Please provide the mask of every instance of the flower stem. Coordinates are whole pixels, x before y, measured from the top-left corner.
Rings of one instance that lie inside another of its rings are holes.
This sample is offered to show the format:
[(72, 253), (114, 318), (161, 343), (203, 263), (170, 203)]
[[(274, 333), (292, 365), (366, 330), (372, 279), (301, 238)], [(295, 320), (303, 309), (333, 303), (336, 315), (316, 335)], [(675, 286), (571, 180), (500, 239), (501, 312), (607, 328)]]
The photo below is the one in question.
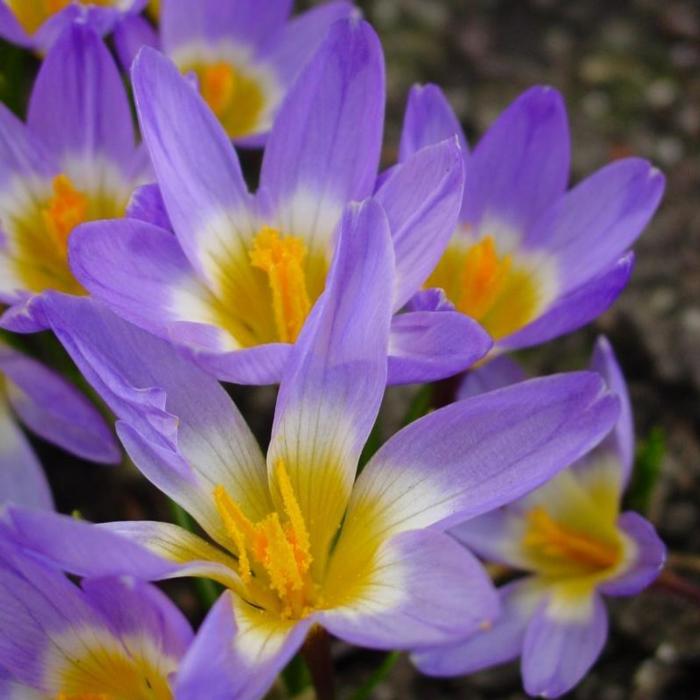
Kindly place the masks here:
[(375, 689), (388, 675), (400, 658), (400, 653), (395, 651), (386, 655), (380, 665), (372, 674), (362, 687), (351, 696), (351, 700), (367, 700)]
[(653, 589), (670, 593), (683, 598), (700, 607), (700, 587), (684, 578), (669, 570), (665, 569), (652, 585)]
[(302, 649), (302, 655), (309, 669), (317, 700), (335, 700), (335, 688), (333, 666), (330, 648), (330, 638), (327, 632), (320, 626), (315, 626), (310, 630)]

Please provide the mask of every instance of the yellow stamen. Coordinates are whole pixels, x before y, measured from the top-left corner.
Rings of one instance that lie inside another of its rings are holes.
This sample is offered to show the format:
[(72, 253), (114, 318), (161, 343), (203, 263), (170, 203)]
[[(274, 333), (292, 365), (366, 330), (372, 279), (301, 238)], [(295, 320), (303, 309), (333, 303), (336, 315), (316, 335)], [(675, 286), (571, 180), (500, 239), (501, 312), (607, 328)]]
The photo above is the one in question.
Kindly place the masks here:
[(250, 253), (251, 264), (267, 274), (272, 297), (273, 310), (279, 342), (294, 342), (298, 335), (308, 314), (310, 307), (303, 264), (306, 253), (305, 247), (301, 239), (293, 236), (280, 237), (279, 232), (271, 227), (263, 226), (255, 238)]
[(52, 180), (53, 197), (49, 200), (47, 207), (42, 210), (42, 216), (47, 229), (62, 254), (66, 255), (69, 236), (76, 226), (86, 221), (88, 212), (88, 199), (84, 194), (76, 189), (67, 175), (60, 174)]
[(110, 700), (110, 698), (107, 694), (97, 693), (99, 694), (93, 693), (67, 694), (65, 693), (61, 692), (56, 695), (55, 700)]
[(619, 545), (594, 539), (586, 534), (567, 528), (553, 519), (543, 507), (537, 506), (528, 512), (526, 516), (528, 527), (522, 543), (527, 547), (535, 548), (540, 556), (572, 563), (594, 571), (611, 567), (619, 561), (620, 553)]
[(284, 617), (301, 617), (309, 610), (314, 594), (314, 585), (309, 576), (311, 560), (309, 535), (283, 461), (278, 461), (275, 473), (282, 497), (286, 519), (284, 524), (279, 512), (272, 512), (256, 524), (250, 521), (221, 485), (215, 486), (214, 497), (217, 509), (237, 551), (239, 573), (252, 598), (259, 604), (270, 597), (270, 591), (278, 602), (279, 612)]
[(230, 105), (236, 91), (237, 77), (232, 66), (228, 63), (222, 61), (211, 65), (207, 65), (202, 69), (200, 81), (201, 94), (216, 115), (220, 118)]

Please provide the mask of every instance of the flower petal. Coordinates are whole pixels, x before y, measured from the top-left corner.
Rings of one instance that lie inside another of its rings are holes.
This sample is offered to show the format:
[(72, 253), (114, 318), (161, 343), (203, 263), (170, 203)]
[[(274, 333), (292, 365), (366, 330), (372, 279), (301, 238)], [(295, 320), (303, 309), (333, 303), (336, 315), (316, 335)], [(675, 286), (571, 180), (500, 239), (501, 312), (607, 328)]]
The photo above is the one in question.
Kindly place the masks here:
[(5, 2), (0, 3), (0, 37), (12, 43), (27, 47), (31, 44), (31, 39), (24, 30), (17, 20), (13, 12)]
[(498, 593), (501, 605), (501, 612), (491, 625), (485, 626), (468, 639), (455, 645), (438, 647), (413, 654), (412, 661), (423, 674), (442, 677), (471, 674), (476, 671), (516, 659), (521, 655), (526, 628), (531, 616), (541, 599), (541, 590), (534, 586), (531, 579), (526, 578), (508, 584), (498, 589)]
[(127, 218), (132, 218), (152, 224), (168, 231), (172, 231), (172, 225), (167, 213), (158, 184), (152, 183), (138, 187), (133, 193), (129, 202), (126, 214)]
[(421, 150), (393, 169), (376, 193), (375, 198), (384, 207), (388, 218), (395, 250), (397, 282), (395, 305), (396, 310), (402, 308), (412, 295), (420, 289), (440, 259), (457, 225), (462, 199), (464, 176), (463, 155), (455, 138)]
[(130, 68), (141, 47), (146, 46), (158, 48), (159, 38), (152, 24), (143, 16), (136, 14), (129, 14), (122, 18), (115, 27), (113, 38), (116, 52), (120, 63), (126, 70)]
[(97, 462), (113, 464), (120, 462), (121, 454), (113, 434), (95, 407), (74, 387), (57, 374), (38, 362), (0, 344), (0, 371), (7, 379), (6, 391), (10, 405), (25, 425), (44, 439), (80, 457)]
[(608, 617), (601, 597), (594, 593), (589, 602), (581, 604), (581, 608), (573, 618), (559, 617), (551, 604), (542, 605), (531, 621), (525, 635), (522, 662), (522, 671), (525, 688), (529, 695), (551, 698), (559, 697), (570, 690), (581, 680), (600, 654), (607, 637)]
[(299, 76), (280, 109), (266, 146), (261, 173), (261, 184), (269, 196), (270, 206), (281, 230), (304, 238), (312, 251), (325, 253), (346, 202), (363, 199), (371, 194), (379, 161), (384, 117), (384, 65), (380, 43), (373, 29), (365, 22), (354, 18), (337, 22), (331, 28), (326, 39)]
[(376, 552), (368, 552), (368, 559), (345, 559), (342, 538), (333, 557), (323, 591), (333, 606), (320, 614), (320, 623), (335, 635), (353, 644), (380, 649), (413, 649), (455, 642), (472, 634), (485, 622), (489, 622), (498, 615), (498, 597), (485, 570), (470, 553), (445, 534), (426, 530), (402, 532), (383, 544)]
[(527, 380), (527, 375), (520, 365), (507, 355), (502, 355), (488, 361), (484, 365), (470, 371), (465, 375), (458, 390), (456, 398), (461, 400), (520, 382)]
[(210, 700), (257, 700), (265, 694), (283, 668), (301, 646), (313, 622), (310, 617), (301, 622), (280, 620), (235, 598), (230, 592), (225, 592), (207, 615), (187, 655), (181, 663), (176, 680), (176, 695), (179, 700), (200, 700), (203, 696)]
[(275, 499), (280, 499), (274, 476), (279, 460), (283, 461), (306, 523), (313, 523), (312, 550), (316, 561), (320, 567), (345, 510), (355, 476), (359, 456), (376, 418), (386, 383), (388, 342), (392, 303), (393, 275), (393, 252), (387, 221), (381, 207), (371, 199), (361, 204), (350, 205), (341, 223), (338, 246), (325, 291), (313, 309), (292, 351), (280, 388), (268, 457), (268, 467)]
[(47, 54), (35, 81), (28, 110), (28, 125), (33, 132), (39, 135), (58, 157), (64, 169), (68, 163), (79, 161), (92, 167), (97, 159), (104, 158), (111, 162), (124, 165), (135, 147), (133, 124), (126, 92), (116, 65), (104, 43), (88, 25), (77, 22), (66, 29)]

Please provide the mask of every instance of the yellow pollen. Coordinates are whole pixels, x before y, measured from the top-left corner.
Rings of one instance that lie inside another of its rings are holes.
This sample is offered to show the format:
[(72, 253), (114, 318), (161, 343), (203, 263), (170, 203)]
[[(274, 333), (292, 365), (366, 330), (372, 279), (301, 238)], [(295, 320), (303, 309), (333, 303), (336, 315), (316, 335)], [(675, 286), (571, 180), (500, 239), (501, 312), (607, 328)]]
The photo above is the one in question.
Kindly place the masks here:
[[(41, 25), (55, 14), (64, 9), (72, 3), (72, 0), (9, 0), (8, 4), (22, 28), (30, 35), (34, 33)], [(90, 0), (90, 4), (101, 6), (110, 6), (114, 0)]]
[(59, 174), (52, 181), (53, 195), (49, 201), (48, 206), (42, 209), (42, 216), (47, 229), (57, 245), (62, 254), (66, 255), (69, 236), (76, 226), (86, 221), (88, 212), (88, 200), (86, 196), (75, 188), (69, 177), (64, 174)]
[(528, 512), (526, 516), (528, 527), (522, 543), (526, 546), (536, 549), (540, 555), (554, 559), (581, 565), (592, 570), (606, 569), (613, 566), (619, 561), (620, 553), (620, 546), (594, 539), (582, 533), (567, 528), (554, 520), (543, 507), (537, 506)]
[(471, 247), (467, 253), (462, 274), (462, 293), (457, 305), (463, 312), (475, 319), (481, 319), (491, 308), (503, 289), (511, 268), (512, 261), (510, 255), (499, 259), (492, 236), (486, 236), (478, 243)]
[(251, 265), (267, 274), (272, 297), (273, 312), (279, 341), (290, 343), (295, 341), (309, 312), (310, 306), (303, 263), (306, 253), (305, 246), (300, 238), (292, 236), (280, 237), (279, 232), (274, 228), (263, 226), (254, 239), (250, 254)]
[(89, 693), (71, 694), (67, 694), (62, 692), (55, 696), (55, 700), (110, 700), (110, 696), (106, 694), (98, 693)]
[(217, 63), (205, 66), (201, 71), (200, 86), (202, 96), (217, 116), (221, 117), (226, 109), (230, 106), (235, 93), (237, 80), (234, 70), (230, 64), (222, 61)]
[(286, 618), (303, 616), (309, 610), (315, 591), (309, 573), (311, 562), (309, 535), (284, 464), (281, 460), (277, 463), (275, 474), (282, 498), (286, 518), (283, 524), (280, 512), (272, 512), (256, 524), (250, 521), (220, 484), (214, 488), (214, 500), (225, 527), (235, 546), (238, 556), (238, 567), (241, 580), (255, 600), (269, 599), (269, 595), (258, 595), (262, 589), (273, 592), (278, 604), (278, 612)]

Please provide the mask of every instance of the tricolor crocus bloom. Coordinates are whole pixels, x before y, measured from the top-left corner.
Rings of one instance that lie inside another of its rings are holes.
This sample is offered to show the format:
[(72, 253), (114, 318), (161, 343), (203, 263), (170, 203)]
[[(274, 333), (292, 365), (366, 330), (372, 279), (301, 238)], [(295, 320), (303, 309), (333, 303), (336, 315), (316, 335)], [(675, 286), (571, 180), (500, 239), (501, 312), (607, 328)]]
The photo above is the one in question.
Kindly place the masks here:
[(82, 458), (101, 463), (117, 463), (120, 459), (120, 452), (113, 435), (95, 408), (71, 385), (48, 368), (0, 342), (0, 503), (12, 502), (35, 507), (52, 508), (52, 498), (41, 466), (18, 422), (22, 423), (38, 436)]
[(43, 327), (39, 316), (34, 314), (31, 300), (48, 289), (74, 294), (86, 293), (70, 270), (68, 262), (68, 242), (75, 227), (85, 221), (124, 215), (132, 189), (147, 169), (145, 150), (136, 148), (131, 114), (126, 93), (114, 61), (100, 39), (88, 26), (77, 24), (67, 28), (48, 54), (38, 74), (30, 100), (27, 126), (0, 104), (0, 302), (11, 306), (0, 322), (7, 329), (30, 333)]
[(629, 158), (611, 163), (568, 191), (570, 142), (563, 98), (552, 88), (536, 87), (523, 94), (499, 117), (470, 154), (458, 120), (440, 90), (435, 86), (416, 87), (410, 92), (400, 149), (400, 160), (405, 160), (418, 149), (457, 133), (463, 145), (466, 177), (459, 223), (438, 264), (431, 271), (427, 285), (442, 288), (458, 310), (479, 321), (497, 343), (497, 349), (519, 348), (540, 343), (585, 325), (608, 308), (628, 281), (634, 259), (628, 250), (656, 210), (664, 188), (664, 176), (643, 159)]
[[(565, 693), (579, 682), (597, 658), (606, 640), (608, 619), (601, 595), (624, 596), (636, 594), (654, 580), (664, 563), (665, 549), (650, 523), (634, 512), (620, 512), (622, 497), (629, 478), (634, 452), (633, 427), (628, 395), (619, 366), (606, 339), (598, 340), (591, 367), (600, 373), (621, 401), (620, 417), (613, 431), (595, 450), (522, 500), (453, 529), (454, 536), (484, 558), (526, 572), (526, 576), (499, 588), (503, 612), (496, 622), (462, 644), (415, 654), (419, 669), (433, 675), (460, 675), (520, 657), (525, 688), (532, 696), (556, 697)], [(507, 358), (499, 358), (474, 374), (482, 388), (509, 381), (517, 372)], [(466, 389), (470, 394), (475, 386), (473, 378)]]
[(0, 0), (0, 37), (17, 44), (41, 51), (47, 51), (65, 28), (76, 20), (84, 22), (100, 34), (109, 33), (122, 16), (139, 13), (146, 4), (146, 0)]
[(157, 45), (173, 60), (182, 73), (196, 76), (200, 92), (229, 135), (240, 145), (261, 145), (265, 134), (270, 130), (276, 113), (287, 91), (305, 64), (319, 46), (332, 23), (355, 12), (350, 2), (338, 1), (325, 3), (294, 18), (289, 17), (293, 4), (291, 0), (176, 0), (167, 0), (159, 7), (148, 8), (159, 18), (159, 38), (149, 36), (149, 24), (146, 19), (133, 15), (127, 16), (118, 28), (116, 36), (122, 60), (128, 67), (140, 44)]
[[(335, 231), (345, 204), (370, 196), (375, 184), (383, 129), (384, 69), (379, 40), (367, 22), (350, 19), (337, 22), (286, 98), (268, 140), (257, 195), (248, 193), (233, 145), (206, 104), (170, 61), (151, 49), (143, 49), (132, 70), (135, 97), (144, 138), (150, 152), (166, 210), (176, 235), (137, 219), (87, 224), (72, 237), (69, 256), (75, 274), (91, 294), (124, 318), (187, 349), (203, 367), (223, 380), (249, 384), (278, 383), (292, 346), (325, 285), (336, 240)], [(396, 277), (390, 293), (393, 310), (398, 311), (419, 291), (455, 228), (462, 195), (463, 163), (455, 138), (421, 150), (392, 172), (375, 195), (389, 218), (396, 255)], [(459, 372), (484, 355), (491, 346), (487, 335), (475, 322), (447, 307), (433, 313), (425, 302), (420, 308), (397, 315), (392, 328), (388, 376), (391, 382), (427, 381)]]
[(186, 619), (169, 599), (152, 585), (125, 578), (106, 578), (82, 581), (81, 587), (72, 583), (63, 574), (24, 555), (3, 538), (0, 542), (0, 642), (0, 696), (8, 700), (171, 700), (175, 697), (171, 685), (175, 672), (192, 639), (192, 631)]
[(166, 342), (122, 321), (92, 300), (51, 294), (44, 307), (52, 327), (89, 380), (119, 417), (118, 432), (132, 459), (145, 475), (195, 517), (211, 542), (171, 524), (129, 521), (96, 527), (52, 515), (11, 509), (5, 518), (21, 545), (78, 574), (94, 576), (127, 573), (147, 578), (155, 572), (141, 568), (134, 557), (118, 554), (125, 541), (163, 559), (163, 576), (208, 576), (228, 588), (208, 616), (183, 667), (188, 673), (187, 689), (205, 683), (211, 698), (258, 698), (316, 625), (351, 643), (382, 649), (432, 646), (464, 638), (498, 612), (487, 576), (467, 551), (441, 530), (524, 495), (599, 441), (617, 419), (618, 405), (595, 373), (577, 373), (528, 382), (438, 410), (404, 429), (387, 442), (355, 480), (359, 455), (378, 413), (386, 379), (393, 278), (393, 247), (385, 214), (375, 201), (350, 207), (340, 227), (339, 242), (326, 289), (295, 344), (281, 383), (267, 459), (217, 380), (185, 360)]

